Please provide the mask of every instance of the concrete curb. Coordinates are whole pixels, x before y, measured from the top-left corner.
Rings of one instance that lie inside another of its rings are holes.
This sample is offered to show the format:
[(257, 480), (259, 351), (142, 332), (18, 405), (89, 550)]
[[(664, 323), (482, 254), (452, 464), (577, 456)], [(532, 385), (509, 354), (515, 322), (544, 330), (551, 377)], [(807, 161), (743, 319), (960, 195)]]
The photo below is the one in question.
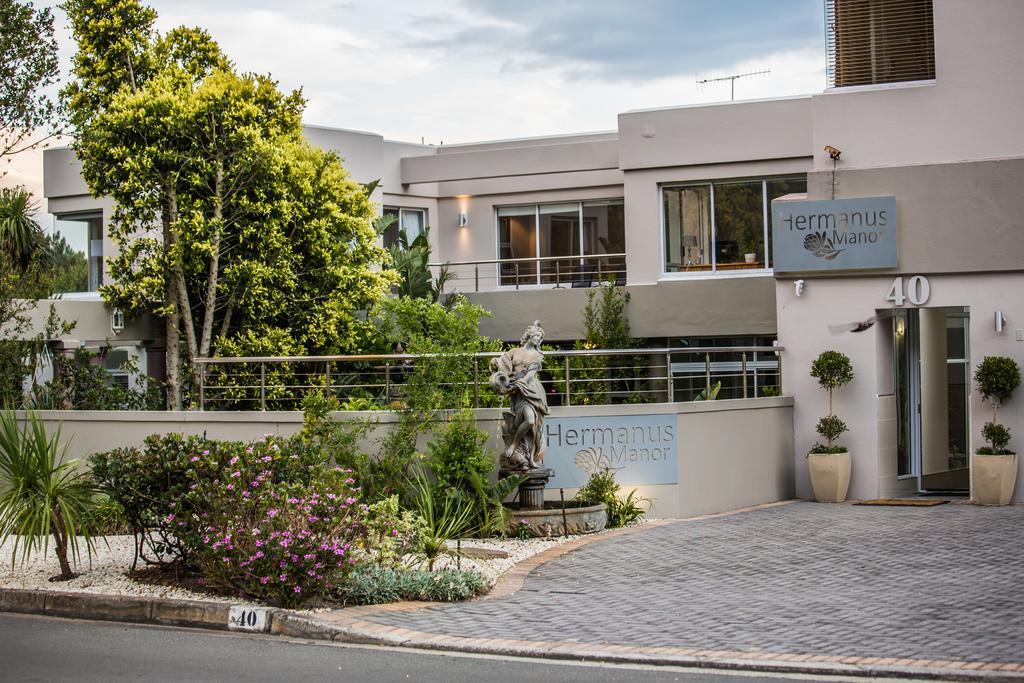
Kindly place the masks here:
[[(1024, 681), (1024, 662), (979, 662), (816, 655), (661, 647), (643, 647), (592, 643), (535, 641), (451, 636), (382, 625), (368, 620), (376, 613), (422, 609), (438, 603), (402, 603), (348, 608), (312, 615), (265, 607), (266, 625), (262, 632), (306, 640), (583, 662), (671, 666), (710, 670), (748, 671), (781, 674), (800, 674), (958, 681)], [(223, 630), (227, 630), (232, 605), (215, 602), (0, 588), (0, 611), (71, 618)], [(546, 550), (515, 566), (498, 581), (492, 591), (476, 600), (501, 599), (521, 589), (528, 574), (539, 566), (588, 544), (659, 527), (786, 504), (794, 501), (781, 502), (683, 520), (664, 520), (581, 538)]]

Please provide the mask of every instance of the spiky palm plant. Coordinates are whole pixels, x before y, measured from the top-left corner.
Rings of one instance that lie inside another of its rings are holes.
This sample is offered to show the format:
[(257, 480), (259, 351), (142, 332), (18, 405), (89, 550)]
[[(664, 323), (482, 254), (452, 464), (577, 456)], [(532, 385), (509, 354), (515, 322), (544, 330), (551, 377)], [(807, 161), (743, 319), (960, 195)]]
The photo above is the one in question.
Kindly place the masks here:
[(62, 580), (74, 578), (68, 554), (76, 565), (79, 561), (78, 533), (82, 535), (90, 559), (95, 547), (85, 522), (94, 515), (98, 491), (90, 477), (79, 469), (77, 460), (67, 460), (68, 444), (61, 443), (59, 427), (52, 435), (47, 435), (44, 425), (35, 413), (27, 413), (27, 425), (20, 429), (13, 411), (0, 411), (0, 545), (13, 538), (12, 565), (20, 553), (23, 564), (36, 551), (48, 552), (50, 538), (55, 542)]
[(33, 200), (31, 193), (22, 187), (0, 188), (0, 249), (12, 259), (12, 266), (22, 272), (27, 271), (33, 260), (45, 257), (48, 251), (46, 235), (34, 217), (38, 207)]

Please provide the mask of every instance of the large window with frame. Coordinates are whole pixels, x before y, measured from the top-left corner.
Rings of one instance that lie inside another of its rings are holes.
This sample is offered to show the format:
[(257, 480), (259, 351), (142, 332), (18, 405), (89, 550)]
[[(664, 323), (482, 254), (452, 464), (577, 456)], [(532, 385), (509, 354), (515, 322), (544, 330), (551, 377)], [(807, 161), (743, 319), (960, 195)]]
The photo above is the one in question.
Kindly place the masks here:
[(55, 217), (51, 243), (56, 276), (53, 287), (53, 294), (95, 292), (103, 282), (103, 231), (102, 216), (98, 214), (91, 215), (59, 215)]
[(387, 206), (383, 208), (383, 215), (393, 217), (395, 221), (383, 232), (383, 247), (388, 248), (398, 243), (400, 230), (404, 231), (409, 244), (427, 230), (427, 213), (425, 209)]
[(625, 250), (624, 207), (622, 198), (500, 207), (496, 209), (499, 270), (499, 285), (572, 285), (587, 284), (610, 277), (625, 281), (625, 260), (621, 255)]
[(786, 194), (806, 192), (806, 177), (734, 180), (663, 186), (662, 193), (664, 234), (665, 273), (718, 272), (764, 269), (770, 267), (770, 212), (771, 200)]

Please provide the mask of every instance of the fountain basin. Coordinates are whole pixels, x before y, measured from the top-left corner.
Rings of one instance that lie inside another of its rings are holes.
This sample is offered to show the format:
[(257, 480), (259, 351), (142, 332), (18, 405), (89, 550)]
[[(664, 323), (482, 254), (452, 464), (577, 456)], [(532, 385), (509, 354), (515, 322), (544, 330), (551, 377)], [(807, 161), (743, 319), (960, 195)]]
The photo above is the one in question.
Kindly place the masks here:
[(592, 533), (603, 530), (607, 524), (607, 515), (605, 503), (599, 503), (595, 505), (572, 502), (565, 502), (564, 517), (562, 503), (555, 501), (545, 502), (543, 509), (531, 510), (520, 509), (515, 505), (508, 505), (513, 515), (513, 525), (525, 524), (534, 536), (547, 538), (555, 536), (562, 536), (565, 529), (569, 535), (579, 535)]

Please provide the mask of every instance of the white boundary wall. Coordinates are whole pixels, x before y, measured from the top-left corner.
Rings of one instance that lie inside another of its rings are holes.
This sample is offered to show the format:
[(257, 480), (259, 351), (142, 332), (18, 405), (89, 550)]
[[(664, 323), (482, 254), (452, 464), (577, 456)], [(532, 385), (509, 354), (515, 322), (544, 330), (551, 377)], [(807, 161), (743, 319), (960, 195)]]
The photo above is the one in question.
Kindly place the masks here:
[[(613, 427), (615, 415), (676, 415), (678, 484), (637, 486), (639, 494), (652, 499), (651, 517), (686, 517), (792, 498), (794, 494), (793, 431), (793, 402), (791, 396), (692, 403), (571, 407), (552, 407), (552, 416), (606, 418)], [(290, 435), (302, 427), (302, 413), (289, 411), (226, 412), (40, 411), (49, 431), (61, 425), (63, 439), (71, 442), (71, 454), (77, 458), (118, 447), (140, 445), (146, 436), (156, 433), (204, 434), (211, 439), (251, 440), (267, 433)], [(366, 452), (376, 452), (375, 441), (397, 416), (387, 412), (335, 412), (335, 419), (376, 419), (379, 425), (364, 444)], [(477, 410), (478, 425), (490, 434), (489, 449), (496, 454), (501, 447), (499, 409)], [(548, 490), (549, 498), (557, 499), (559, 490)], [(575, 489), (565, 489), (566, 499), (575, 494)]]

